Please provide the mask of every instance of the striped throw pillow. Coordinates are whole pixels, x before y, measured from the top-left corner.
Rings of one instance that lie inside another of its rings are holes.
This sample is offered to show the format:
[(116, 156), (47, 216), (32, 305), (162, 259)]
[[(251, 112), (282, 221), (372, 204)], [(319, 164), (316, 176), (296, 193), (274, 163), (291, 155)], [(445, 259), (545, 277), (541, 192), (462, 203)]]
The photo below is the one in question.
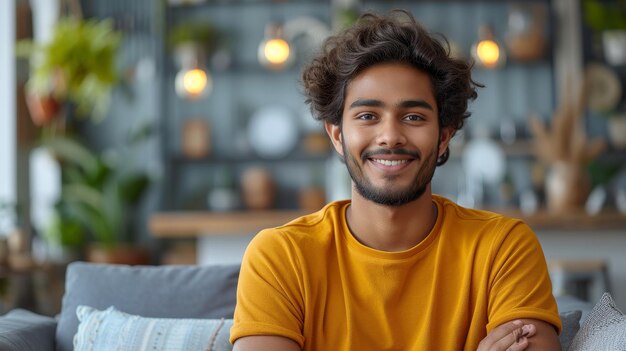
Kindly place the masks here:
[(164, 318), (149, 318), (125, 313), (112, 306), (103, 311), (87, 306), (82, 305), (77, 307), (76, 312), (80, 323), (73, 341), (75, 351), (95, 351), (106, 350), (129, 351), (171, 351), (175, 350), (204, 351), (229, 351), (233, 348), (228, 339), (233, 320), (215, 319), (186, 319)]

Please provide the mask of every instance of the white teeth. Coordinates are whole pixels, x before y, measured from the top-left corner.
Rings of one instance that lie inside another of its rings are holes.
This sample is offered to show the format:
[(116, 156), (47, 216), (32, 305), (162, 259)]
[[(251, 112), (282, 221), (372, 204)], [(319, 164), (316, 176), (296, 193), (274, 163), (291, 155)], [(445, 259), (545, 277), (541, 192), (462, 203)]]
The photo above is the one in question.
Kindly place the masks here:
[(406, 163), (409, 161), (407, 160), (387, 160), (377, 159), (373, 159), (373, 161), (381, 164), (387, 166), (395, 166)]

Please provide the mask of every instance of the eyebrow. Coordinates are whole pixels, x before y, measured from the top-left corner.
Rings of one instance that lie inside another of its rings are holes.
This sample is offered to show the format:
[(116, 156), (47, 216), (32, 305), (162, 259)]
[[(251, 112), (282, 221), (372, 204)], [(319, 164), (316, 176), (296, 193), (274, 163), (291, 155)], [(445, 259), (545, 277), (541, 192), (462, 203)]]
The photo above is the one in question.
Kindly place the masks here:
[[(425, 108), (434, 112), (434, 108), (427, 102), (423, 100), (404, 100), (397, 104), (397, 107), (403, 108), (420, 107)], [(374, 99), (358, 99), (350, 104), (350, 109), (358, 107), (382, 107), (385, 105), (382, 101)]]

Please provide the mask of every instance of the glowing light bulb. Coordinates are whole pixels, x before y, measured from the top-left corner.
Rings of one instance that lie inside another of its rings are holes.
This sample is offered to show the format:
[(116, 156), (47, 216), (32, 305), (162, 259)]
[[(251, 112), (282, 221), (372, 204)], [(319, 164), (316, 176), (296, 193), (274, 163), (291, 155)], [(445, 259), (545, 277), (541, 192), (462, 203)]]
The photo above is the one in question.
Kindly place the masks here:
[(183, 81), (183, 85), (185, 90), (192, 96), (196, 96), (202, 93), (206, 86), (207, 82), (207, 77), (206, 73), (202, 70), (198, 69), (193, 69), (188, 71), (184, 74)]
[(264, 52), (265, 57), (269, 63), (273, 64), (278, 65), (285, 63), (289, 57), (290, 53), (290, 48), (288, 43), (283, 39), (279, 38), (275, 38), (269, 40), (265, 43)]
[(178, 95), (185, 98), (198, 98), (203, 96), (209, 94), (212, 89), (212, 83), (211, 79), (204, 70), (197, 68), (184, 70), (179, 71), (176, 77), (175, 87)]
[(478, 65), (488, 69), (494, 69), (503, 65), (506, 60), (506, 54), (501, 45), (497, 42), (492, 28), (488, 25), (482, 25), (479, 29), (479, 37), (472, 47), (471, 51), (471, 55)]
[(500, 49), (497, 43), (491, 40), (483, 40), (478, 43), (476, 50), (477, 56), (484, 66), (489, 68), (494, 67), (499, 63), (500, 55)]
[(266, 68), (273, 70), (281, 70), (290, 66), (294, 59), (294, 54), (291, 50), (290, 45), (283, 35), (283, 27), (281, 24), (274, 22), (266, 23), (264, 40), (259, 45), (257, 54), (259, 63)]

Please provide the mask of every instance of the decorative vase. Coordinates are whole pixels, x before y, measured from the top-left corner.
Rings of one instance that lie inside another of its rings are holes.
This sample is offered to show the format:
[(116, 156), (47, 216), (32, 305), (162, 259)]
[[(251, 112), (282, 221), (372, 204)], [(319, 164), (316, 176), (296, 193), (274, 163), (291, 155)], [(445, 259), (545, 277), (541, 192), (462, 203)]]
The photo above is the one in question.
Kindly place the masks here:
[(559, 161), (553, 164), (546, 178), (546, 196), (548, 211), (555, 213), (564, 213), (581, 210), (586, 202), (590, 190), (591, 184), (588, 176), (582, 164), (573, 162)]
[(150, 256), (147, 250), (143, 248), (131, 245), (124, 244), (120, 244), (112, 247), (108, 247), (104, 245), (97, 244), (93, 244), (88, 247), (86, 257), (87, 261), (95, 263), (123, 264), (130, 265), (146, 265), (150, 263)]
[(508, 20), (507, 33), (505, 39), (509, 56), (512, 60), (523, 62), (528, 62), (538, 60), (545, 56), (546, 43), (547, 41), (543, 29), (545, 21), (545, 7), (536, 5), (515, 3), (511, 6), (508, 16)]
[(276, 194), (276, 186), (272, 175), (267, 169), (260, 167), (252, 167), (245, 170), (242, 175), (241, 186), (244, 203), (247, 208), (253, 210), (266, 210), (271, 209), (274, 205)]
[(61, 103), (51, 95), (44, 95), (28, 94), (26, 98), (27, 105), (29, 112), (34, 124), (39, 127), (47, 124), (57, 118), (62, 107)]

